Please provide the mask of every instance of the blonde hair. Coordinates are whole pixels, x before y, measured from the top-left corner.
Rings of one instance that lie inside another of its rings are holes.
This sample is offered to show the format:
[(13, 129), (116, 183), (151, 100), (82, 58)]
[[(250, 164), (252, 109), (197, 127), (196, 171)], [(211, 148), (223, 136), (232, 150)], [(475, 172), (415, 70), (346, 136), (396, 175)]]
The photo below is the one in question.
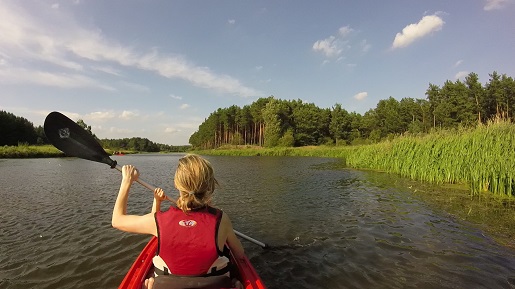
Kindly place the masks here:
[(178, 208), (185, 212), (194, 209), (204, 207), (210, 204), (212, 195), (218, 183), (214, 176), (214, 171), (209, 161), (195, 154), (189, 154), (179, 159), (179, 163), (174, 176), (174, 183), (177, 190), (179, 190), (179, 197), (176, 203)]

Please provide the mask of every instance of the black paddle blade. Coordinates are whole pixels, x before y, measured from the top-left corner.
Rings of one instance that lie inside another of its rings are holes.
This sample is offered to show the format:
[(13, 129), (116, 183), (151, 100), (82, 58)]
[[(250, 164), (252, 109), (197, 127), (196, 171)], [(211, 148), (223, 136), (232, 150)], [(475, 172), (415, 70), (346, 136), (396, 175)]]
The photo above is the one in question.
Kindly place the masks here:
[(53, 145), (67, 155), (97, 162), (108, 164), (112, 168), (116, 167), (116, 161), (112, 160), (94, 137), (87, 131), (78, 125), (78, 124), (59, 112), (52, 112), (46, 117), (44, 125), (44, 130), (47, 138)]

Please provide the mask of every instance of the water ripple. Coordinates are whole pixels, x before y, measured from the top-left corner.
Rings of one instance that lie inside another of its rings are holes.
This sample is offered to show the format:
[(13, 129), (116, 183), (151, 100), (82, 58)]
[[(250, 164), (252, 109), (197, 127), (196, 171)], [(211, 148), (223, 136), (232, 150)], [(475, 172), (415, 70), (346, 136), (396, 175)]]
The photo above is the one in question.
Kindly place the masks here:
[[(264, 250), (243, 240), (247, 254), (269, 288), (515, 288), (515, 252), (498, 245), (477, 229), (434, 211), (410, 195), (409, 191), (398, 186), (391, 175), (336, 169), (335, 160), (312, 158), (248, 157), (210, 157), (221, 185), (215, 196), (215, 203), (229, 215), (236, 229), (271, 245), (271, 249)], [(149, 237), (121, 232), (111, 228), (110, 218), (120, 179), (119, 173), (94, 163), (76, 159), (38, 159), (32, 160), (5, 160), (0, 163), (0, 174), (3, 185), (0, 189), (0, 247), (0, 289), (35, 288), (116, 288)], [(178, 156), (149, 156), (125, 156), (119, 161), (136, 164), (147, 181), (163, 188), (172, 196), (171, 172), (175, 167)], [(152, 196), (146, 189), (136, 186), (130, 196), (129, 209), (131, 213), (141, 214), (150, 211)]]

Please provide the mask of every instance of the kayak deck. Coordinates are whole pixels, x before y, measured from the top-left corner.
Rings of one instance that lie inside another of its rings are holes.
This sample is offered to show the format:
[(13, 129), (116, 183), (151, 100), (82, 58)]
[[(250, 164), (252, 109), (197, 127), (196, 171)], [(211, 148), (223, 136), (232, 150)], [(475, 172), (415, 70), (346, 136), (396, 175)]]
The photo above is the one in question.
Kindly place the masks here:
[[(146, 279), (153, 273), (153, 266), (152, 259), (155, 255), (158, 243), (156, 237), (152, 237), (135, 261), (120, 284), (119, 289), (141, 289), (144, 281)], [(245, 289), (266, 289), (266, 287), (250, 262), (246, 256), (242, 259), (235, 259), (231, 253), (230, 259), (232, 264), (236, 267), (236, 272), (231, 272), (232, 275), (234, 273), (238, 276), (231, 275), (237, 278), (243, 285)]]

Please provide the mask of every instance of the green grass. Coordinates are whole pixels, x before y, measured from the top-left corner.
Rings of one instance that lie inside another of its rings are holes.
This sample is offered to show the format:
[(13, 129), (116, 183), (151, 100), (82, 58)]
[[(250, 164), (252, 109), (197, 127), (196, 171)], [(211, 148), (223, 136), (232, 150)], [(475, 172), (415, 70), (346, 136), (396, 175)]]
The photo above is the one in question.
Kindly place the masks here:
[[(32, 145), (20, 144), (17, 146), (0, 146), (0, 158), (35, 158), (58, 157), (63, 157), (66, 155), (52, 145)], [(129, 150), (111, 149), (106, 148), (105, 151), (111, 156), (115, 151), (119, 152), (123, 154), (137, 154), (141, 152)]]
[(491, 124), (468, 130), (441, 131), (423, 136), (404, 136), (376, 144), (356, 146), (329, 146), (286, 148), (268, 148), (233, 146), (212, 150), (196, 151), (201, 154), (241, 156), (302, 156), (343, 158), (348, 167), (383, 171), (397, 174), (401, 176), (436, 184), (464, 184), (468, 186), (472, 195), (476, 196), (484, 192), (492, 192), (493, 194), (511, 197), (515, 197), (515, 125), (504, 122)]
[(472, 195), (478, 195), (482, 192), (488, 191), (498, 195), (515, 197), (515, 125), (507, 123), (500, 123), (479, 127), (473, 130), (461, 131), (445, 131), (421, 137), (401, 137), (391, 141), (359, 148), (352, 148), (353, 151), (345, 156), (346, 164), (352, 167), (383, 170), (416, 180), (420, 180), (438, 184), (453, 184), (460, 183), (467, 184)]
[(371, 145), (333, 147), (329, 146), (290, 148), (267, 148), (232, 146), (214, 150), (196, 151), (200, 154), (242, 156), (303, 156), (340, 158), (344, 160), (347, 167), (388, 172), (418, 181), (419, 185), (413, 185), (413, 193), (432, 205), (449, 213), (458, 219), (467, 221), (475, 224), (489, 234), (500, 243), (515, 249), (515, 125), (508, 123), (494, 123), (473, 129), (465, 130), (441, 131), (423, 136), (404, 136), (388, 141)]
[(131, 150), (115, 149), (110, 149), (106, 148), (104, 149), (109, 155), (113, 155), (116, 152), (120, 153), (124, 155), (129, 154), (138, 154), (139, 152)]
[(52, 145), (44, 145), (40, 146), (28, 145), (20, 145), (16, 146), (0, 146), (0, 158), (32, 158), (55, 157), (61, 157), (65, 155)]

